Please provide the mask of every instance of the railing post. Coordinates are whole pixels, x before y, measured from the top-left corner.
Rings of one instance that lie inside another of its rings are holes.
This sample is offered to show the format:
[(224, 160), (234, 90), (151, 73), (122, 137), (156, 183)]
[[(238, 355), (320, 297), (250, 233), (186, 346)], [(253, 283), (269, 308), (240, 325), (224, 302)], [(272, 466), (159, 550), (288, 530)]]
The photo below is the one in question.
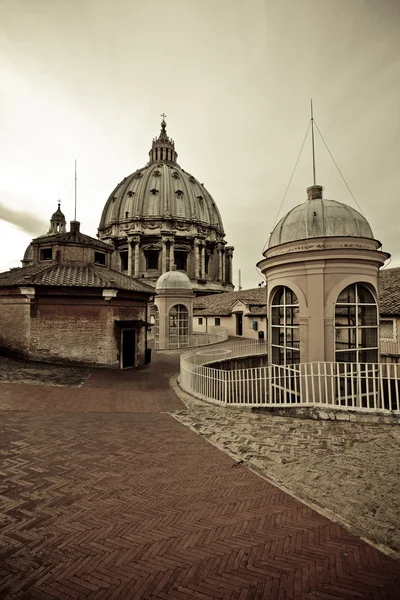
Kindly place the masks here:
[(228, 381), (229, 371), (222, 371), (222, 372), (224, 376), (224, 403), (227, 404), (228, 402)]

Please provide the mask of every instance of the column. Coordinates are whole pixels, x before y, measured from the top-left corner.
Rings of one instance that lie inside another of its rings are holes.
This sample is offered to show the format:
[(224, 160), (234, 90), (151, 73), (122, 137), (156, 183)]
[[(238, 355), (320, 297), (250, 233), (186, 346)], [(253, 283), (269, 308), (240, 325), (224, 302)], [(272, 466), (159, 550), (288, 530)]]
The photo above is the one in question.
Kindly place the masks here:
[(166, 240), (162, 240), (162, 273), (168, 272), (167, 271), (167, 249), (166, 244), (167, 244)]
[(199, 244), (198, 240), (194, 240), (194, 277), (198, 280), (200, 276), (199, 265)]
[(134, 273), (135, 277), (138, 277), (139, 273), (139, 259), (140, 253), (139, 255), (140, 247), (139, 249), (140, 243), (139, 245), (139, 240), (135, 240), (135, 244), (134, 261)]
[(230, 284), (232, 283), (232, 269), (233, 249), (231, 248), (227, 248), (226, 251), (226, 282)]
[(169, 270), (171, 270), (174, 264), (174, 240), (170, 240), (169, 253)]
[(203, 244), (201, 248), (201, 279), (205, 279), (206, 275), (205, 270), (205, 245)]
[(128, 237), (128, 275), (131, 276), (132, 276), (132, 265), (133, 257), (132, 238), (130, 237)]
[(218, 280), (221, 281), (222, 281), (222, 250), (220, 245), (217, 249), (218, 259)]
[(222, 252), (221, 250), (222, 260), (222, 281), (225, 282), (226, 280), (226, 254), (224, 249)]

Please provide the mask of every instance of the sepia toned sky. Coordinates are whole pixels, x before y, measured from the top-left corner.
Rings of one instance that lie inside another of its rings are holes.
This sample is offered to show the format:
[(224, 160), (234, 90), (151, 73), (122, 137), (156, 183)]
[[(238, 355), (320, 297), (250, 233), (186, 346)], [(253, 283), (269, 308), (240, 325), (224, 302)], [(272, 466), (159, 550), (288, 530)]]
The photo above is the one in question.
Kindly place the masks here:
[[(392, 266), (400, 263), (400, 1), (391, 0), (0, 0), (0, 272), (17, 265), (32, 237), (45, 233), (59, 198), (68, 221), (74, 218), (74, 158), (78, 161), (78, 219), (85, 234), (95, 235), (103, 206), (117, 182), (147, 162), (152, 138), (159, 134), (162, 111), (167, 115), (167, 133), (174, 139), (180, 166), (200, 180), (214, 197), (222, 215), (228, 243), (235, 246), (234, 281), (237, 287), (240, 268), (243, 287), (251, 287), (262, 281), (255, 266), (272, 229), (309, 123), (310, 102), (313, 98), (315, 120), (374, 233), (392, 255)], [(318, 134), (316, 138), (316, 182), (325, 186), (325, 196), (357, 207)], [(309, 135), (279, 217), (305, 199), (305, 188), (312, 184), (311, 144)]]

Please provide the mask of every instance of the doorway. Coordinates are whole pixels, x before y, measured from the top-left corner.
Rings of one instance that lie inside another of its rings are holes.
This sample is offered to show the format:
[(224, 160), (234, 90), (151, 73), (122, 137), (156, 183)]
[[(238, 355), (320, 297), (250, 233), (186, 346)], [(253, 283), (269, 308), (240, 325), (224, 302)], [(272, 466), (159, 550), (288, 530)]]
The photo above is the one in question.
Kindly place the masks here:
[(237, 315), (236, 313), (236, 335), (238, 336), (242, 336), (243, 334), (243, 315), (242, 313), (238, 313)]
[(136, 333), (135, 329), (121, 329), (121, 368), (124, 369), (130, 368), (135, 366), (136, 344)]

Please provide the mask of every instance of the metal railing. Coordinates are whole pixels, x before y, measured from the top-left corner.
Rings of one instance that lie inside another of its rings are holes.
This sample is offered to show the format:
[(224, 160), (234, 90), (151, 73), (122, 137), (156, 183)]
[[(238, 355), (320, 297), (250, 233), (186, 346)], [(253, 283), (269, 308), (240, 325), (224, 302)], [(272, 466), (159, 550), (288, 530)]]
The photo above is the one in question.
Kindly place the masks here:
[[(182, 335), (178, 337), (167, 339), (164, 350), (173, 350), (189, 348), (194, 348), (211, 345), (223, 342), (228, 339), (228, 334), (226, 329), (221, 328), (220, 332), (214, 333), (200, 333), (193, 335)], [(158, 343), (158, 339), (155, 342), (155, 349), (159, 351)]]
[(181, 356), (179, 381), (182, 388), (190, 394), (213, 403), (240, 406), (324, 406), (328, 408), (367, 411), (391, 411), (400, 412), (400, 364), (310, 363), (287, 366), (272, 365), (263, 367), (227, 370), (213, 367), (214, 363), (239, 357), (265, 355), (267, 351), (266, 343), (254, 341), (250, 342), (221, 344), (216, 347), (186, 352)]

